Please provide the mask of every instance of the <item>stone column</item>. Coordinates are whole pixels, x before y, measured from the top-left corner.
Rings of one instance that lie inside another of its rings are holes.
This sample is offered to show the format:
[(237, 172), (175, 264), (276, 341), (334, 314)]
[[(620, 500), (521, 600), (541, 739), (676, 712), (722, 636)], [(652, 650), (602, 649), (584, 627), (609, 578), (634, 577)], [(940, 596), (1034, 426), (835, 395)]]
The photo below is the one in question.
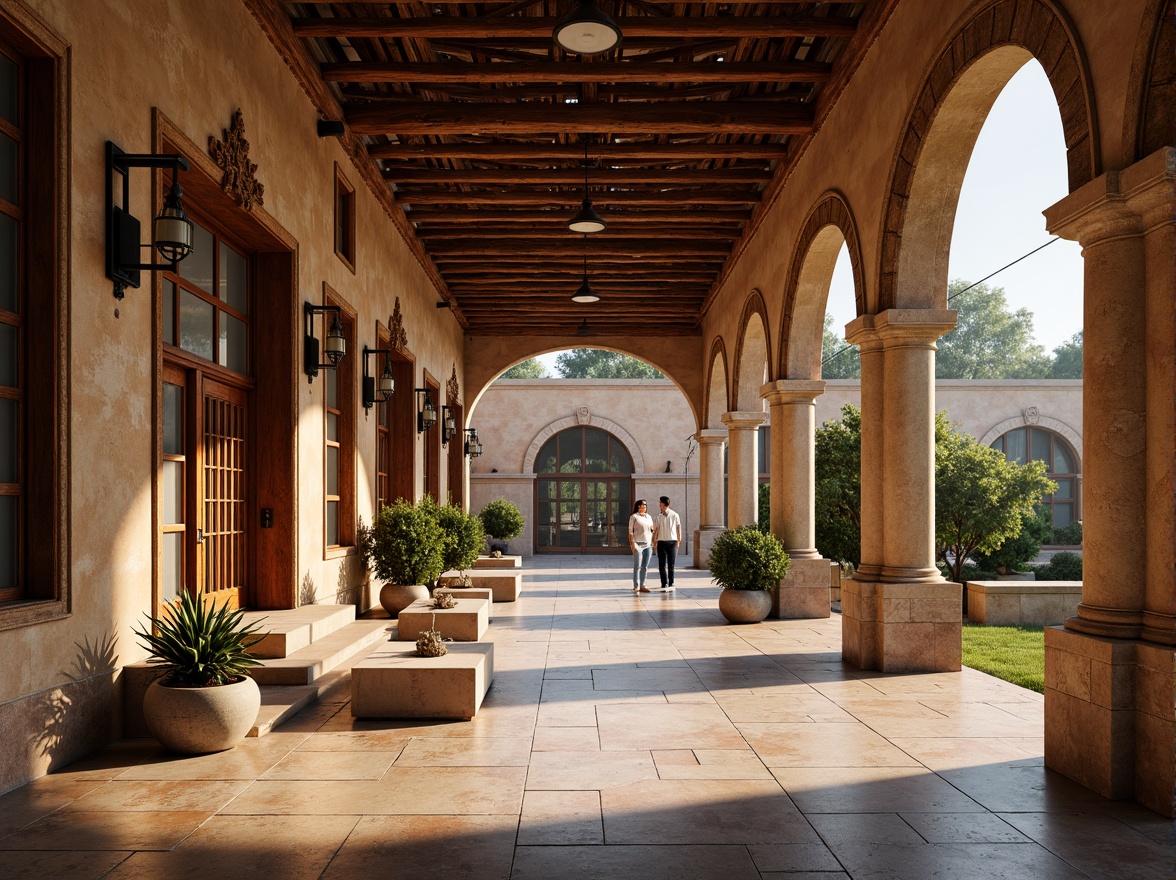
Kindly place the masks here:
[(778, 618), (820, 618), (830, 616), (829, 563), (815, 548), (814, 459), (815, 399), (824, 391), (824, 381), (782, 380), (763, 385), (759, 393), (770, 404), (771, 442), (771, 531), (783, 544), (791, 559), (789, 572), (774, 592), (771, 616)]
[(1106, 172), (1045, 211), (1049, 231), (1082, 244), (1084, 260), (1083, 509), (1084, 533), (1084, 580), (1077, 615), (1046, 631), (1046, 765), (1107, 796), (1134, 799), (1167, 816), (1173, 815), (1176, 738), (1171, 699), (1176, 680), (1176, 506), (1173, 489), (1176, 458), (1176, 288), (1173, 259), (1176, 236), (1171, 205), (1176, 204), (1176, 150), (1167, 147), (1121, 171)]
[(723, 451), (727, 438), (727, 429), (702, 429), (694, 435), (699, 445), (699, 495), (700, 501), (699, 526), (694, 533), (694, 567), (707, 568), (710, 550), (715, 540), (725, 527), (723, 503)]
[(727, 412), (722, 415), (722, 421), (728, 430), (727, 507), (727, 527), (731, 528), (756, 524), (758, 517), (758, 428), (766, 419), (764, 412)]

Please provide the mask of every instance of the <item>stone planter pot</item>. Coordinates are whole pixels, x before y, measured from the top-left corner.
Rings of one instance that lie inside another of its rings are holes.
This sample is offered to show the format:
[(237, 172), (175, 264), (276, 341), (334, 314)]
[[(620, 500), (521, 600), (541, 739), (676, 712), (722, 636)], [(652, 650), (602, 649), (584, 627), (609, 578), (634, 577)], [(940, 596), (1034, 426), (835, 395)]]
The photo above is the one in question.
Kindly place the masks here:
[(152, 735), (169, 751), (191, 754), (199, 754), (227, 750), (238, 744), (256, 722), (261, 701), (259, 687), (252, 678), (244, 677), (239, 681), (227, 685), (199, 688), (168, 687), (156, 681), (148, 687), (143, 704), (144, 720)]
[(419, 600), (427, 600), (430, 596), (428, 587), (424, 585), (399, 585), (388, 583), (380, 589), (380, 603), (392, 618), (396, 618), (400, 611)]
[(753, 623), (763, 621), (771, 610), (771, 592), (766, 590), (722, 589), (719, 599), (719, 610), (730, 623)]

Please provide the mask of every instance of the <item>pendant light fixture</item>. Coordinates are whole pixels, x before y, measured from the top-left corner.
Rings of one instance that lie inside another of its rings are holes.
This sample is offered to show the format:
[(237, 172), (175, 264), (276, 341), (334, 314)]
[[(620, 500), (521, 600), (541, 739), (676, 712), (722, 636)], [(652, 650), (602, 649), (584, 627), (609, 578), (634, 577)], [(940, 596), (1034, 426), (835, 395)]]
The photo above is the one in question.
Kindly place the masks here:
[(560, 21), (553, 30), (553, 40), (568, 52), (573, 54), (594, 55), (609, 51), (619, 44), (622, 38), (621, 30), (612, 18), (598, 8), (593, 0), (580, 0), (579, 7)]
[(584, 258), (582, 283), (575, 293), (571, 297), (572, 301), (577, 303), (586, 304), (594, 303), (600, 301), (600, 296), (595, 293), (591, 287), (587, 275), (587, 257), (585, 252)]
[(584, 142), (584, 195), (581, 208), (578, 214), (568, 221), (568, 226), (571, 231), (584, 234), (600, 233), (606, 229), (606, 223), (595, 210), (588, 195), (588, 139), (585, 135)]

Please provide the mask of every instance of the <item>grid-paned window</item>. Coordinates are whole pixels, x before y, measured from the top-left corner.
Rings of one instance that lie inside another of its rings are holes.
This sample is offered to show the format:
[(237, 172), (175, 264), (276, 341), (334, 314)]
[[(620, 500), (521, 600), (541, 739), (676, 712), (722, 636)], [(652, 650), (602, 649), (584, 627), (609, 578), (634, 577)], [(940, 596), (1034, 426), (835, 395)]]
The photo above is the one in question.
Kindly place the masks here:
[[(376, 402), (376, 513), (382, 507), (391, 503), (392, 499), (391, 476), (391, 402)], [(387, 350), (390, 344), (387, 336), (380, 333), (378, 349)]]
[[(355, 318), (328, 293), (326, 304), (341, 307), (340, 320), (346, 342), (346, 354), (335, 367), (322, 370), (324, 401), (324, 499), (325, 546), (329, 549), (354, 546), (355, 533), (355, 363), (359, 358), (355, 344)], [(323, 326), (329, 326), (333, 316), (328, 312)]]
[(242, 253), (199, 224), (193, 223), (193, 252), (180, 264), (178, 273), (165, 273), (163, 283), (163, 342), (243, 375), (250, 374), (249, 328), (250, 309), (248, 260)]
[(1025, 465), (1030, 459), (1045, 462), (1049, 476), (1059, 487), (1055, 493), (1043, 497), (1042, 503), (1050, 506), (1054, 528), (1062, 528), (1081, 518), (1080, 503), (1078, 496), (1078, 468), (1076, 454), (1068, 442), (1058, 434), (1043, 428), (1026, 427), (1010, 430), (991, 443), (992, 447), (1004, 453), (1009, 460)]

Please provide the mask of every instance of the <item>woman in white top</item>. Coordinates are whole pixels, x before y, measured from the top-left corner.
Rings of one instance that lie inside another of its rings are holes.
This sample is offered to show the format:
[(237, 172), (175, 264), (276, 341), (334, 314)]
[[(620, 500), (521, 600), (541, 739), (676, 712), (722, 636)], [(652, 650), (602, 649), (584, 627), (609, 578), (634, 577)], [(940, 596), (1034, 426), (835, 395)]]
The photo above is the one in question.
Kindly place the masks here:
[(653, 521), (647, 512), (647, 505), (645, 499), (638, 499), (634, 506), (634, 511), (629, 520), (628, 533), (630, 547), (633, 554), (633, 591), (645, 593), (651, 592), (645, 586), (647, 569), (650, 561), (652, 548)]

